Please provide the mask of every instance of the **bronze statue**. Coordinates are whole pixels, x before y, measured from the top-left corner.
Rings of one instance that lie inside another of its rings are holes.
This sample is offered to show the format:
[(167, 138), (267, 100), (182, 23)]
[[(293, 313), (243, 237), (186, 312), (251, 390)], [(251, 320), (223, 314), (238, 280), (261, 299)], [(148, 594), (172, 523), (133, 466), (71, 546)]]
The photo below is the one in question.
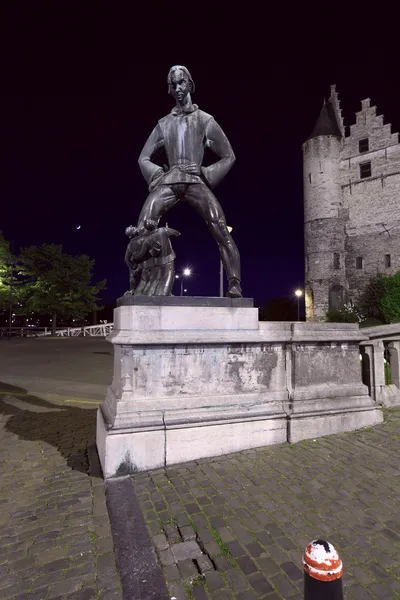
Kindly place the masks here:
[(172, 249), (170, 237), (179, 236), (179, 232), (168, 227), (157, 228), (157, 224), (154, 220), (146, 219), (141, 227), (126, 227), (126, 233), (130, 239), (125, 256), (125, 261), (130, 271), (130, 289), (125, 295), (149, 295), (170, 296), (174, 280), (174, 264), (175, 254)]
[[(148, 185), (150, 193), (141, 211), (138, 222), (138, 229), (142, 231), (147, 220), (153, 221), (157, 224), (164, 213), (179, 201), (185, 201), (196, 210), (206, 222), (212, 235), (219, 245), (221, 257), (229, 282), (228, 297), (236, 298), (242, 296), (240, 284), (240, 259), (237, 247), (227, 228), (224, 213), (212, 190), (226, 175), (235, 161), (234, 153), (226, 136), (212, 116), (200, 110), (197, 105), (192, 103), (191, 94), (195, 88), (193, 80), (187, 68), (179, 65), (171, 68), (168, 77), (168, 91), (176, 99), (176, 104), (171, 113), (160, 120), (149, 137), (139, 157), (139, 166)], [(202, 167), (205, 146), (216, 152), (220, 159), (209, 167)], [(164, 168), (152, 162), (153, 155), (164, 147), (169, 165)]]

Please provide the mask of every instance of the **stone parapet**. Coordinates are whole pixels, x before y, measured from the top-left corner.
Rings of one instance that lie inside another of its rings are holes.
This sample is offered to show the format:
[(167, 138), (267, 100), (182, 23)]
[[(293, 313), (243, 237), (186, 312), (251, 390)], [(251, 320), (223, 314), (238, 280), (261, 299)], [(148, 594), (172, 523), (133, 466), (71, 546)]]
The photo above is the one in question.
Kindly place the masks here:
[(328, 433), (351, 430), (382, 421), (382, 411), (368, 395), (368, 388), (361, 383), (359, 344), (364, 338), (355, 324), (257, 322), (257, 309), (240, 307), (122, 306), (115, 309), (114, 330), (108, 340), (114, 344), (114, 378), (98, 414), (97, 443), (105, 477), (159, 467), (188, 460), (225, 454), (254, 447), (320, 436)]

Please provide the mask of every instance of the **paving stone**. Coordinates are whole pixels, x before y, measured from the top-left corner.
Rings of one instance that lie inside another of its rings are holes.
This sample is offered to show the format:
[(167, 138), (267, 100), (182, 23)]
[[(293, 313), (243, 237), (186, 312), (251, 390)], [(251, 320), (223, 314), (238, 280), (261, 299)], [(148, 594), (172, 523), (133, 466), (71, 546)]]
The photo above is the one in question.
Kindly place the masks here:
[(281, 569), (286, 573), (290, 580), (294, 581), (298, 581), (303, 579), (303, 573), (301, 569), (292, 562), (288, 562), (281, 565)]
[(369, 587), (369, 589), (372, 593), (376, 595), (379, 600), (393, 600), (393, 590), (389, 587), (386, 585), (382, 583), (375, 583)]
[(225, 589), (219, 591), (217, 596), (218, 600), (235, 600), (235, 597), (231, 591)]
[(225, 583), (222, 578), (220, 574), (214, 571), (213, 572), (209, 572), (205, 574), (205, 578), (207, 587), (208, 589), (211, 593), (221, 589), (225, 586)]
[(239, 542), (235, 540), (236, 541), (229, 542), (226, 544), (229, 551), (231, 555), (235, 558), (246, 555), (246, 552)]
[(79, 592), (83, 585), (88, 582), (92, 583), (89, 577), (79, 577), (77, 578), (72, 578), (63, 580), (50, 586), (49, 593), (49, 597), (51, 598), (59, 596), (64, 597), (75, 592)]
[(265, 531), (261, 531), (261, 532), (256, 533), (256, 537), (259, 542), (268, 549), (268, 545), (269, 546), (274, 544), (274, 539), (270, 534)]
[[(100, 555), (108, 553), (113, 551), (114, 547), (113, 540), (111, 536), (105, 537), (96, 540), (95, 546), (96, 544), (96, 552)], [(69, 556), (75, 556), (83, 550), (81, 545), (80, 551), (75, 547), (70, 548), (68, 551)], [(88, 550), (89, 553), (92, 550)]]
[(214, 567), (210, 560), (205, 554), (198, 556), (196, 559), (197, 564), (199, 569), (202, 574), (206, 573), (206, 572), (214, 570)]
[(259, 598), (251, 591), (246, 591), (237, 595), (237, 600), (256, 600)]
[(236, 594), (247, 589), (248, 587), (248, 581), (238, 569), (231, 568), (227, 570), (225, 574), (227, 582), (232, 589)]
[(277, 524), (270, 522), (265, 524), (265, 531), (269, 534), (274, 538), (284, 537), (284, 532)]
[(277, 564), (281, 564), (288, 561), (288, 555), (276, 545), (274, 545), (268, 547), (268, 552), (273, 559), (274, 559)]
[(195, 600), (207, 600), (210, 598), (209, 597), (203, 586), (195, 586), (192, 590), (192, 595), (194, 599)]
[(96, 588), (92, 587), (93, 588), (88, 588), (81, 590), (78, 591), (68, 595), (66, 600), (92, 600), (96, 599), (97, 593)]
[(378, 580), (383, 579), (390, 579), (391, 577), (390, 573), (384, 569), (378, 564), (373, 562), (372, 562), (365, 566)]
[(196, 538), (196, 533), (191, 526), (184, 526), (179, 528), (182, 536), (185, 542), (186, 541), (195, 540)]
[(163, 568), (165, 579), (168, 581), (173, 582), (181, 579), (181, 574), (177, 566), (175, 565), (170, 565)]
[(254, 542), (245, 546), (250, 555), (256, 558), (261, 556), (265, 551), (264, 550), (258, 543)]
[(153, 541), (158, 551), (159, 550), (166, 550), (169, 546), (168, 542), (165, 535), (163, 534), (157, 534), (153, 539)]
[(282, 574), (278, 574), (269, 578), (269, 580), (283, 596), (286, 597), (296, 592), (296, 588), (291, 582), (286, 575)]
[(281, 570), (279, 566), (270, 558), (267, 558), (261, 557), (257, 559), (257, 564), (259, 565), (259, 569), (267, 578), (270, 576), (281, 572)]
[(187, 503), (189, 504), (185, 504), (185, 509), (188, 513), (193, 515), (194, 514), (198, 513), (201, 510), (198, 504), (196, 503)]
[(235, 539), (231, 532), (230, 531), (227, 527), (220, 527), (218, 530), (219, 533), (221, 538), (224, 543), (231, 542), (233, 542)]
[(197, 542), (193, 540), (191, 541), (183, 542), (175, 544), (171, 546), (171, 551), (176, 562), (182, 561), (189, 558), (193, 559), (202, 554), (202, 552)]
[(360, 586), (350, 586), (347, 590), (347, 597), (351, 600), (371, 600), (375, 597), (366, 589)]
[(112, 590), (100, 591), (99, 596), (98, 595), (99, 600), (123, 600), (123, 598), (122, 591), (118, 589), (117, 589)]
[(180, 541), (181, 541), (181, 537), (178, 529), (176, 525), (174, 524), (169, 524), (165, 526), (164, 527), (165, 533), (169, 543), (171, 544), (175, 544)]
[(278, 539), (278, 543), (283, 549), (287, 551), (290, 550), (295, 550), (296, 548), (295, 544), (293, 542), (290, 538), (286, 537), (282, 537)]
[(159, 553), (159, 557), (161, 565), (165, 566), (169, 566), (173, 564), (174, 564), (175, 560), (173, 555), (170, 549), (168, 547), (168, 549), (160, 551)]
[(48, 587), (46, 586), (34, 592), (27, 592), (20, 594), (18, 594), (15, 598), (15, 600), (43, 600), (47, 598)]
[(268, 594), (273, 591), (273, 588), (263, 575), (259, 572), (249, 575), (248, 579), (250, 584), (257, 594), (262, 595)]
[(186, 579), (190, 577), (197, 576), (198, 572), (197, 568), (194, 563), (192, 559), (186, 558), (188, 559), (183, 560), (178, 563), (178, 568), (181, 573), (183, 579)]
[(368, 573), (361, 567), (357, 565), (349, 568), (349, 570), (353, 577), (363, 586), (368, 586), (376, 581), (374, 577), (373, 577)]
[(228, 560), (225, 556), (218, 556), (213, 559), (213, 561), (217, 570), (223, 572), (228, 570), (231, 566), (230, 562)]
[(173, 584), (170, 589), (171, 598), (176, 598), (176, 600), (188, 600), (188, 595), (187, 595), (185, 586), (182, 584)]
[(210, 522), (211, 526), (215, 529), (219, 529), (224, 527), (225, 526), (225, 522), (223, 518), (220, 516), (215, 516), (210, 518)]
[(196, 539), (198, 537), (200, 541), (204, 544), (213, 541), (215, 541), (212, 533), (210, 530), (206, 528), (201, 527), (199, 528), (198, 529)]
[(221, 552), (220, 546), (213, 539), (212, 541), (205, 543), (204, 546), (205, 550), (209, 556), (214, 557), (214, 556), (218, 556)]

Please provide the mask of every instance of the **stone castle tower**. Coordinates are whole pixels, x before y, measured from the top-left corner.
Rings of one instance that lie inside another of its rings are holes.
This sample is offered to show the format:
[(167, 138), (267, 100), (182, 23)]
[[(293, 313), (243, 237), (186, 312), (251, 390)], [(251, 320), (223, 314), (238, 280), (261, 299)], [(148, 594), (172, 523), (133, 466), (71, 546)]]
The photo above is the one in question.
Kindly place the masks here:
[(371, 277), (378, 273), (392, 274), (400, 270), (400, 145), (397, 133), (391, 133), (391, 124), (384, 124), (383, 115), (377, 115), (375, 106), (370, 107), (370, 99), (363, 100), (360, 112), (356, 113), (356, 123), (350, 126), (350, 133), (346, 136), (336, 88), (332, 85), (330, 99), (325, 102), (312, 133), (303, 146), (305, 265), (306, 320), (324, 321), (328, 309), (338, 309), (347, 301), (351, 300), (355, 302)]

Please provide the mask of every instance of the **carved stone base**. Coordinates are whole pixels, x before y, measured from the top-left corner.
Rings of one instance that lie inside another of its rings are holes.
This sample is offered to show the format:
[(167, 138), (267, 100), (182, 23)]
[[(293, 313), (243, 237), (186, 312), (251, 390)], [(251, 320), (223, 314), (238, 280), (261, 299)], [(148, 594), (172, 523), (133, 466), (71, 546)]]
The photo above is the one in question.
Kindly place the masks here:
[(362, 338), (356, 325), (348, 324), (282, 323), (259, 323), (257, 308), (194, 306), (133, 306), (115, 308), (113, 333), (109, 339), (114, 345), (114, 380), (98, 413), (97, 444), (104, 475), (108, 477), (286, 441), (291, 442), (354, 429), (382, 422), (382, 412), (368, 395), (367, 388), (361, 382), (359, 343)]
[(254, 300), (251, 298), (238, 298), (216, 297), (202, 297), (180, 296), (145, 296), (126, 294), (117, 300), (117, 306), (177, 306), (208, 307), (221, 307), (252, 308), (254, 305)]

